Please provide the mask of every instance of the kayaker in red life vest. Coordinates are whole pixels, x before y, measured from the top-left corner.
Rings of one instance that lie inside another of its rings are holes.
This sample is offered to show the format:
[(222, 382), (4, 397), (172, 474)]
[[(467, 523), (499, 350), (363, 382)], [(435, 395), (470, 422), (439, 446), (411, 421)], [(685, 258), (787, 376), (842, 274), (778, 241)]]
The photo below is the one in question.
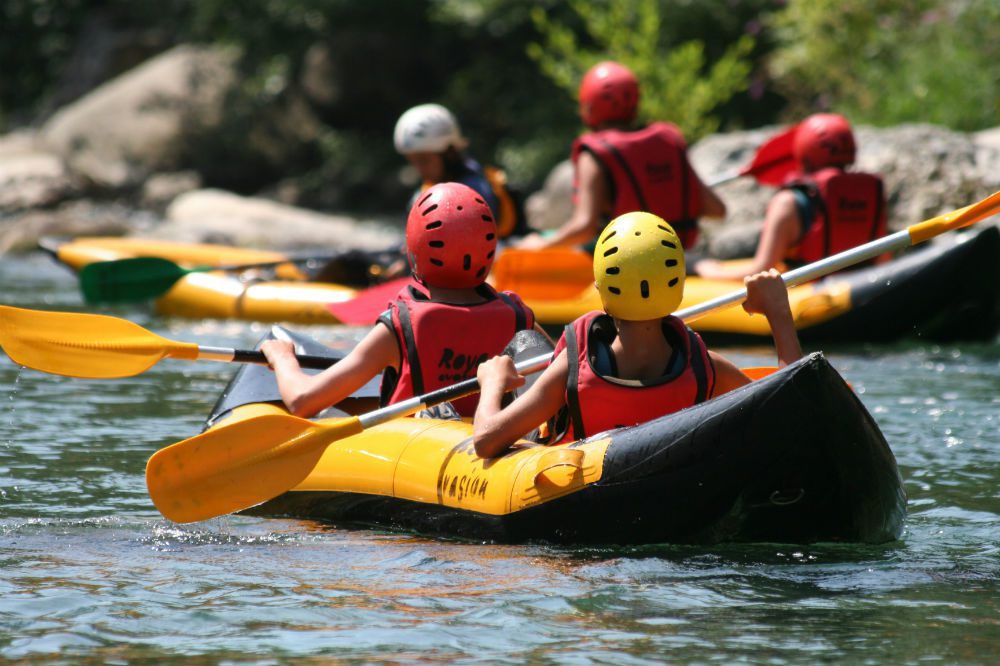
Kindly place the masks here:
[[(284, 341), (266, 341), (261, 348), (275, 372), (281, 397), (292, 414), (309, 416), (341, 401), (379, 373), (383, 373), (382, 397), (387, 404), (474, 377), (479, 363), (501, 352), (517, 331), (535, 327), (533, 312), (512, 292), (497, 292), (485, 283), (497, 245), (496, 222), (485, 200), (471, 188), (458, 183), (440, 183), (430, 188), (416, 200), (408, 216), (406, 235), (407, 252), (414, 277), (425, 289), (404, 288), (364, 339), (342, 361), (316, 375), (304, 374), (295, 358), (292, 344)], [(454, 407), (460, 415), (473, 415), (478, 396), (455, 401)]]
[(793, 153), (799, 167), (796, 173), (769, 202), (758, 246), (752, 261), (741, 266), (728, 266), (716, 260), (706, 259), (695, 264), (695, 272), (702, 277), (718, 279), (736, 279), (785, 263), (792, 266), (810, 263), (884, 236), (887, 230), (887, 206), (882, 179), (874, 174), (845, 170), (855, 160), (856, 144), (850, 124), (844, 117), (836, 114), (815, 114), (803, 121), (794, 132)]
[(698, 237), (697, 221), (701, 217), (723, 218), (726, 213), (725, 203), (703, 183), (689, 163), (685, 139), (676, 125), (658, 121), (644, 127), (634, 127), (639, 101), (639, 83), (632, 71), (617, 62), (602, 62), (591, 68), (584, 76), (579, 91), (580, 117), (591, 130), (575, 141), (571, 153), (574, 169), (574, 210), (569, 220), (551, 236), (532, 234), (517, 242), (517, 247), (530, 249), (591, 243), (610, 219), (631, 211), (647, 211), (671, 221), (686, 248), (692, 248)]
[[(677, 236), (667, 223), (653, 214), (638, 212), (616, 217), (601, 234), (595, 251), (594, 274), (605, 312), (591, 312), (567, 326), (555, 349), (553, 361), (527, 391), (502, 410), (501, 401), (504, 393), (525, 383), (508, 357), (496, 357), (478, 367), (481, 397), (474, 421), (474, 446), (481, 458), (500, 455), (516, 440), (568, 407), (570, 426), (562, 441), (571, 441), (621, 426), (630, 426), (688, 407), (751, 382), (749, 378), (728, 359), (707, 349), (699, 336), (671, 314), (682, 300), (685, 271), (684, 254)], [(766, 316), (773, 332), (779, 364), (783, 366), (802, 357), (783, 281), (773, 269), (745, 279), (748, 295), (743, 309)]]

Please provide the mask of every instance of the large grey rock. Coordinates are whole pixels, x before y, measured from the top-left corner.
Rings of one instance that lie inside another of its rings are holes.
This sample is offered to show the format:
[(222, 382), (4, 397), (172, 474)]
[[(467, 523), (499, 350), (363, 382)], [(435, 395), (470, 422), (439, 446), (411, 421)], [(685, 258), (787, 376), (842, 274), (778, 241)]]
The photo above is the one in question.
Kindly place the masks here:
[(542, 189), (530, 195), (526, 200), (524, 205), (526, 220), (529, 227), (536, 230), (556, 229), (569, 219), (572, 209), (573, 169), (571, 160), (565, 160), (557, 165), (546, 178)]
[(126, 206), (114, 203), (109, 204), (79, 200), (66, 203), (54, 208), (27, 210), (10, 216), (0, 224), (0, 254), (11, 251), (28, 251), (36, 248), (39, 239), (46, 236), (74, 237), (79, 236), (119, 236), (124, 235), (144, 224), (144, 215)]
[(332, 249), (382, 249), (398, 243), (402, 240), (401, 230), (373, 221), (361, 222), (349, 217), (324, 214), (255, 197), (244, 197), (220, 190), (204, 189), (179, 195), (167, 209), (167, 221), (152, 233), (158, 237), (187, 242), (217, 242), (241, 246), (277, 249), (296, 249), (322, 247)]
[(156, 57), (96, 89), (54, 115), (43, 127), (42, 134), (49, 148), (64, 159), (71, 169), (100, 186), (114, 188), (136, 185), (152, 172), (177, 170), (181, 165), (183, 156), (195, 149), (198, 139), (221, 124), (226, 97), (236, 83), (234, 67), (235, 54), (226, 50), (184, 46), (179, 46)]
[(26, 209), (47, 207), (77, 195), (81, 186), (68, 172), (61, 159), (41, 146), (35, 133), (31, 131), (23, 131), (0, 137), (0, 213), (8, 213)]

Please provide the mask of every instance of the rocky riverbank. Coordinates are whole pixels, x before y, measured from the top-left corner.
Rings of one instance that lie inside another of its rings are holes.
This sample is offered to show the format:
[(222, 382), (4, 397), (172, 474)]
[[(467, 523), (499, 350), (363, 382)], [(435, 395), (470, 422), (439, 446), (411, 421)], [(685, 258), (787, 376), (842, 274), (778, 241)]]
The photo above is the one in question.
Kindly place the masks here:
[[(235, 120), (226, 116), (225, 100), (235, 85), (234, 56), (224, 50), (181, 46), (157, 56), (60, 109), (37, 128), (25, 129), (0, 137), (0, 252), (32, 249), (40, 236), (133, 235), (280, 249), (323, 248), (380, 248), (399, 242), (403, 213), (388, 212), (385, 219), (322, 213), (298, 206), (295, 181), (279, 179), (255, 197), (202, 186), (211, 168), (192, 156), (210, 150), (217, 135), (232, 132)], [(887, 184), (891, 226), (897, 229), (980, 199), (1000, 188), (1000, 128), (967, 135), (931, 125), (910, 125), (891, 128), (857, 128), (860, 169), (882, 174)], [(774, 191), (745, 178), (718, 187), (730, 210), (726, 223), (705, 225), (709, 252), (723, 257), (744, 254), (752, 247), (767, 201)], [(244, 129), (246, 142), (272, 169), (303, 146), (315, 131), (305, 107), (288, 98)], [(706, 180), (747, 163), (759, 145), (780, 128), (774, 127), (712, 136), (692, 146), (691, 156), (697, 170)], [(555, 168), (543, 188), (526, 199), (529, 225), (546, 229), (566, 219), (570, 205), (571, 170), (565, 162)], [(234, 160), (234, 173), (254, 166)]]

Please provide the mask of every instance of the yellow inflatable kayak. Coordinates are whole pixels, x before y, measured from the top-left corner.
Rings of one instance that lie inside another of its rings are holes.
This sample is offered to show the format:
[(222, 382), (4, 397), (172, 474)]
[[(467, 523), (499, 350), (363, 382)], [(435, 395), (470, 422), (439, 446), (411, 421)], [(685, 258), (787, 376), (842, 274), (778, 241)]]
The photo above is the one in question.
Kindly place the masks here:
[[(805, 341), (865, 342), (886, 341), (908, 336), (920, 336), (936, 340), (993, 339), (1000, 328), (1000, 231), (993, 226), (974, 231), (951, 234), (881, 265), (841, 273), (788, 290), (797, 330)], [(193, 272), (179, 279), (155, 304), (158, 311), (166, 315), (196, 318), (230, 318), (273, 322), (362, 324), (371, 322), (392, 295), (338, 284), (308, 282), (292, 262), (278, 267), (272, 280), (250, 279), (245, 272)], [(601, 308), (599, 298), (593, 287), (589, 255), (569, 249), (534, 252), (507, 249), (499, 254), (490, 279), (496, 287), (517, 292), (533, 309), (540, 323), (556, 328), (589, 311)], [(93, 262), (132, 257), (164, 257), (185, 266), (216, 266), (287, 260), (285, 254), (212, 245), (199, 245), (126, 238), (79, 238), (73, 241), (46, 246), (58, 259), (76, 270)], [(725, 308), (691, 323), (711, 343), (768, 342), (770, 332), (763, 316), (749, 316), (739, 308)], [(737, 282), (688, 277), (682, 308), (692, 306), (740, 288)], [(338, 319), (327, 307), (332, 303), (362, 303), (367, 299), (373, 306), (356, 319)]]
[[(406, 529), (435, 535), (502, 542), (534, 540), (563, 543), (633, 543), (753, 541), (786, 542), (844, 541), (878, 543), (899, 538), (905, 514), (905, 497), (893, 454), (871, 416), (836, 371), (817, 353), (719, 398), (639, 426), (618, 429), (566, 445), (544, 446), (526, 441), (498, 459), (482, 460), (474, 454), (467, 422), (401, 417), (331, 444), (302, 484), (246, 512), (254, 515), (324, 520), (337, 524)], [(272, 375), (266, 368), (245, 365), (231, 382), (209, 418), (209, 428), (223, 428), (236, 420), (282, 411)], [(372, 383), (339, 406), (352, 413), (369, 410), (378, 392)], [(307, 338), (292, 334), (304, 354), (332, 354)]]

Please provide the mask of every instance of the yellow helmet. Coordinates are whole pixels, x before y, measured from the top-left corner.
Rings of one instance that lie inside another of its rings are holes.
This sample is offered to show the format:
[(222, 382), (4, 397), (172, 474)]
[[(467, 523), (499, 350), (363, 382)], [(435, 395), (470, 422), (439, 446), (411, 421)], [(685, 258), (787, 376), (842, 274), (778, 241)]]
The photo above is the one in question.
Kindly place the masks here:
[(626, 320), (645, 320), (661, 318), (675, 311), (682, 301), (685, 276), (685, 260), (681, 242), (669, 223), (654, 214), (643, 212), (631, 212), (615, 217), (601, 233), (594, 252), (594, 277), (606, 312), (616, 318)]

